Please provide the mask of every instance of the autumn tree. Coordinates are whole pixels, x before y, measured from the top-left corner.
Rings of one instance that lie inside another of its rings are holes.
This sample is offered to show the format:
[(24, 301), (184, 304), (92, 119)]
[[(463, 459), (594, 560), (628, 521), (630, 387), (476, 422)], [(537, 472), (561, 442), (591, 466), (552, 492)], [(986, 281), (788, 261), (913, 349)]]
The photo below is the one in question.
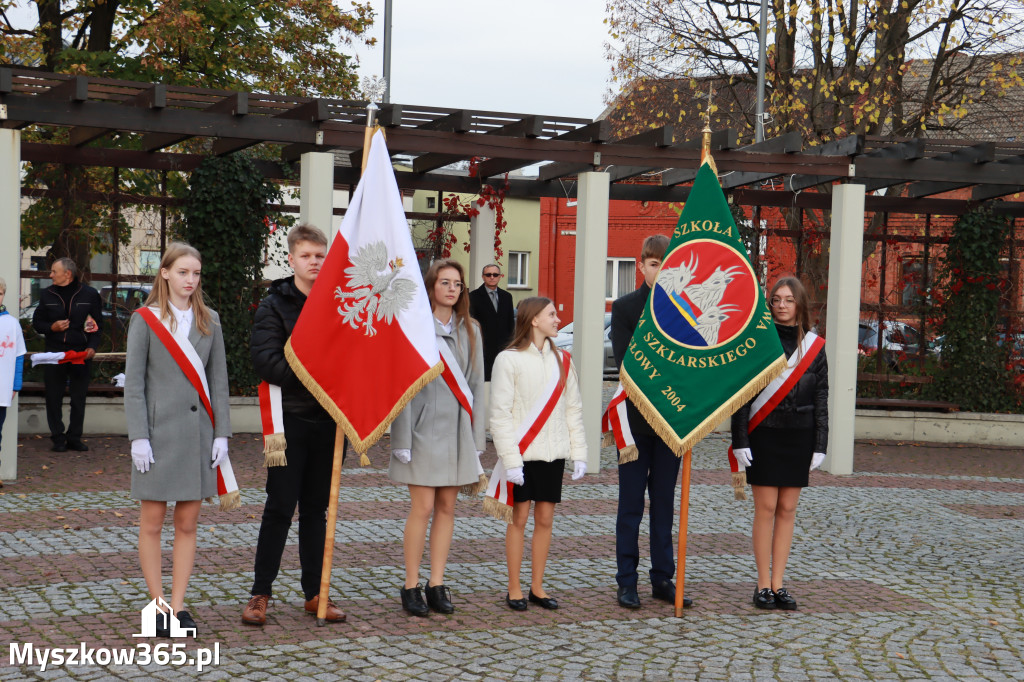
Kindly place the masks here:
[[(346, 10), (328, 0), (34, 0), (0, 0), (0, 62), (64, 73), (213, 88), (342, 98), (353, 97), (357, 88), (356, 62), (344, 50), (356, 41), (374, 42), (366, 34), (374, 16), (369, 2), (351, 2)], [(70, 254), (81, 264), (93, 253), (109, 248), (110, 229), (120, 227), (122, 242), (128, 238), (128, 226), (115, 224), (109, 206), (76, 200), (86, 192), (128, 191), (138, 194), (154, 194), (158, 182), (154, 173), (122, 169), (116, 187), (110, 169), (29, 163), (24, 184), (56, 190), (64, 199), (37, 199), (22, 217), (22, 241), (25, 248), (49, 248), (52, 258)], [(67, 131), (26, 129), (25, 138), (59, 142)], [(130, 148), (135, 142), (135, 136), (108, 136), (95, 144)], [(184, 178), (171, 174), (170, 193), (183, 195), (187, 186)], [(184, 146), (195, 152), (205, 142), (193, 139)]]

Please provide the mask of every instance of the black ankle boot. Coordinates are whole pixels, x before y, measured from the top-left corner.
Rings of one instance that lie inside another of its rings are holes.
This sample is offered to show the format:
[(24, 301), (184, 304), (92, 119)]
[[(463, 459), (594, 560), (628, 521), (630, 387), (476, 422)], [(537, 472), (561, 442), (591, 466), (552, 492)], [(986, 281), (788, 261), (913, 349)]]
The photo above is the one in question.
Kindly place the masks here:
[(403, 609), (415, 616), (424, 617), (429, 615), (429, 609), (423, 598), (421, 587), (418, 585), (412, 588), (401, 588), (401, 599)]
[(449, 614), (453, 613), (455, 609), (451, 602), (451, 590), (444, 585), (430, 586), (429, 581), (425, 589), (427, 603), (431, 609), (439, 613), (445, 614)]

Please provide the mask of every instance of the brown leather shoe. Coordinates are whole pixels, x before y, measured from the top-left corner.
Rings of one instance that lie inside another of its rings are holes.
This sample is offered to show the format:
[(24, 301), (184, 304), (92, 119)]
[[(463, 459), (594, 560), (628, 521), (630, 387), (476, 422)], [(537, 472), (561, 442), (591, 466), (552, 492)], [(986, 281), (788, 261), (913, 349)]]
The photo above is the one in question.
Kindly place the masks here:
[[(344, 622), (348, 616), (332, 601), (328, 600), (325, 617), (325, 621), (330, 622)], [(305, 611), (316, 616), (318, 609), (319, 595), (305, 602), (304, 607)]]
[(243, 611), (242, 618), (243, 623), (251, 625), (264, 625), (266, 622), (266, 614), (268, 605), (269, 595), (253, 595)]

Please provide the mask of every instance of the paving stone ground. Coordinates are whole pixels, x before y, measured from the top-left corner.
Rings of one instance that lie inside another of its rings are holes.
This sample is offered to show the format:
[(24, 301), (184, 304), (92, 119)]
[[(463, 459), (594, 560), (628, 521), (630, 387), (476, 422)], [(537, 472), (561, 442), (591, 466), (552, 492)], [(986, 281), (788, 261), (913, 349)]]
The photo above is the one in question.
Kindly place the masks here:
[[(407, 490), (387, 480), (387, 440), (370, 451), (371, 467), (344, 469), (332, 573), (332, 595), (348, 613), (348, 623), (320, 627), (301, 610), (296, 536), (291, 536), (265, 628), (247, 627), (238, 619), (252, 582), (252, 563), (264, 495), (259, 436), (243, 433), (232, 440), (232, 458), (243, 494), (243, 508), (226, 514), (207, 504), (200, 519), (198, 558), (187, 602), (200, 627), (198, 640), (148, 640), (132, 637), (140, 631), (140, 610), (148, 602), (136, 555), (138, 507), (128, 494), (131, 462), (126, 438), (91, 436), (87, 453), (51, 453), (48, 438), (24, 437), (19, 440), (19, 480), (0, 489), (0, 679), (110, 679), (469, 680), (827, 680), (1024, 680), (1024, 453), (1018, 450), (868, 441), (857, 442), (855, 475), (838, 477), (816, 471), (802, 497), (786, 583), (801, 605), (797, 612), (759, 612), (751, 604), (755, 573), (750, 544), (751, 502), (733, 501), (725, 457), (726, 434), (714, 434), (694, 449), (685, 591), (697, 604), (675, 619), (672, 606), (649, 598), (645, 561), (641, 568), (641, 611), (623, 610), (615, 602), (614, 529), (617, 473), (612, 450), (602, 452), (603, 471), (574, 484), (566, 477), (564, 500), (557, 512), (545, 586), (563, 608), (515, 613), (505, 608), (504, 525), (483, 515), (478, 500), (460, 499), (446, 582), (455, 594), (456, 614), (419, 619), (404, 615), (397, 596), (403, 577), (401, 535), (408, 504)], [(101, 650), (151, 647), (162, 641), (170, 658), (195, 659), (200, 648), (217, 649), (220, 661), (198, 674), (194, 666), (107, 662)], [(23, 659), (31, 643), (34, 657), (70, 648), (93, 650), (92, 665), (42, 665)], [(165, 565), (170, 573), (170, 525), (165, 530)], [(490, 447), (483, 460), (489, 470), (496, 456)]]

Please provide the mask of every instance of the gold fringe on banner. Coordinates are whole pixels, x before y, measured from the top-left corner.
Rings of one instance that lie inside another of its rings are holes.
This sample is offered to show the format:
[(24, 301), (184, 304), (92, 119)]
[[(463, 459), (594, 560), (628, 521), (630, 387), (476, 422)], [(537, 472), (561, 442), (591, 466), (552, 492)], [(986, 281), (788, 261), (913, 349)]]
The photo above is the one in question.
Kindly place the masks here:
[(624, 464), (638, 460), (638, 448), (634, 445), (630, 445), (619, 451), (618, 464)]
[(761, 391), (773, 380), (783, 372), (787, 366), (787, 359), (783, 354), (701, 422), (685, 436), (680, 437), (654, 407), (623, 368), (620, 372), (620, 380), (629, 398), (659, 436), (679, 458), (715, 429), (724, 418), (731, 415), (738, 409)]
[(512, 524), (513, 516), (512, 507), (506, 504), (500, 502), (496, 499), (492, 497), (486, 497), (483, 501), (483, 508), (486, 513), (498, 520), (503, 521), (508, 524)]
[(746, 500), (747, 498), (745, 490), (746, 482), (745, 469), (731, 474), (734, 497), (735, 500)]
[(468, 496), (476, 496), (486, 491), (488, 486), (488, 477), (484, 474), (480, 474), (478, 479), (476, 482), (464, 485), (460, 489), (461, 493)]
[(393, 421), (419, 391), (429, 383), (441, 375), (444, 363), (439, 362), (428, 370), (412, 383), (388, 414), (365, 439), (360, 438), (356, 430), (330, 397), (307, 371), (292, 349), (289, 338), (285, 345), (285, 355), (292, 369), (303, 384), (339, 425), (351, 443), (355, 452), (359, 453), (361, 466), (367, 466), (371, 463), (365, 453), (388, 429)]
[(219, 496), (220, 510), (223, 511), (232, 511), (241, 507), (240, 490), (236, 490)]
[(264, 462), (264, 468), (287, 466), (286, 451), (287, 445), (285, 435), (276, 433), (265, 437)]

